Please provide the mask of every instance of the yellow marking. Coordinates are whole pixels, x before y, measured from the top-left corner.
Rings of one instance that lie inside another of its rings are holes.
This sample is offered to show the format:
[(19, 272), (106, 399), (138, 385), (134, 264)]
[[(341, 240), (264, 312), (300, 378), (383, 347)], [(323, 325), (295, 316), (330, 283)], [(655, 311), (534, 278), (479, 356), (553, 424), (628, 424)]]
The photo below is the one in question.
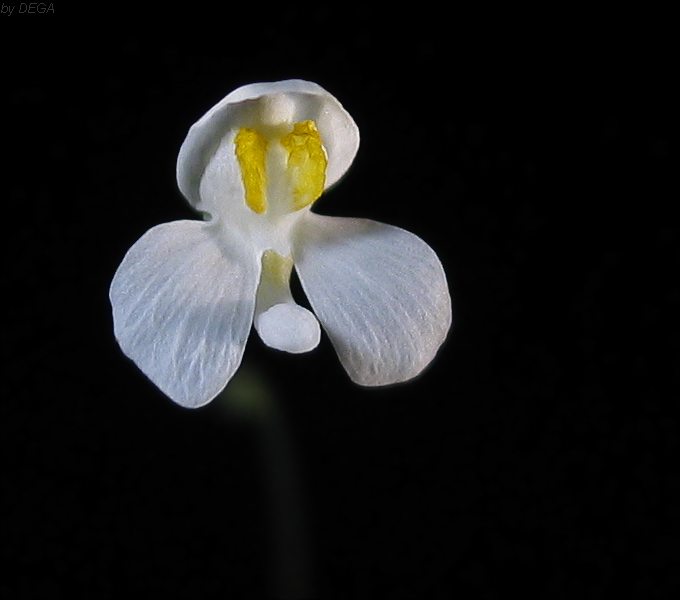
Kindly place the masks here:
[(303, 122), (295, 124), (292, 132), (282, 137), (280, 143), (288, 153), (288, 167), (294, 188), (293, 193), (293, 209), (298, 210), (307, 206), (316, 200), (322, 193), (324, 189), (327, 160), (315, 123), (311, 119)]
[(269, 249), (263, 253), (262, 260), (262, 274), (261, 279), (272, 285), (276, 288), (288, 286), (293, 265), (293, 259), (289, 256), (283, 257), (273, 250)]
[(267, 209), (266, 188), (266, 158), (267, 142), (265, 138), (253, 129), (243, 126), (235, 137), (236, 156), (240, 166), (245, 190), (245, 200), (248, 207), (258, 214), (264, 213)]

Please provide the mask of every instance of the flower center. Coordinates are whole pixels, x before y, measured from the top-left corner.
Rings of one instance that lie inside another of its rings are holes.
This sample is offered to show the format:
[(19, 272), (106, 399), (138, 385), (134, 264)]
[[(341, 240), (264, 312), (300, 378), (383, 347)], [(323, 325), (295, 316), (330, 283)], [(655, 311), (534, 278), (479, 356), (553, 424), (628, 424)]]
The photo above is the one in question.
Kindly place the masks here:
[[(270, 140), (254, 129), (242, 126), (235, 138), (235, 152), (240, 168), (245, 191), (245, 202), (250, 209), (259, 214), (266, 213), (272, 190), (271, 179), (278, 180), (277, 176), (272, 177), (273, 162), (277, 165), (283, 162), (285, 186), (276, 186), (275, 194), (282, 194), (289, 197), (278, 199), (289, 202), (288, 212), (297, 211), (311, 204), (321, 195), (324, 189), (327, 158), (314, 121), (309, 120), (293, 125), (292, 131), (278, 139)], [(277, 150), (284, 150), (281, 160)], [(273, 144), (277, 144), (279, 148), (272, 148)]]

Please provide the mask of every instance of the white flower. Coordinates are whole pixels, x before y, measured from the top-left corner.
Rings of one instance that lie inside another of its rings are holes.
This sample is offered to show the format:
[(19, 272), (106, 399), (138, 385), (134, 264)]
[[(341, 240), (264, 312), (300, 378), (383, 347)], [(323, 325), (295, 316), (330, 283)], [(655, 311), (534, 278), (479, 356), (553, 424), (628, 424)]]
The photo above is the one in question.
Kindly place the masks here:
[[(252, 323), (267, 346), (296, 354), (314, 349), (320, 340), (320, 320), (351, 379), (360, 385), (377, 386), (413, 379), (431, 362), (451, 326), (451, 303), (444, 271), (434, 251), (419, 238), (403, 229), (368, 220), (321, 216), (311, 212), (311, 204), (347, 171), (359, 147), (359, 133), (355, 122), (334, 97), (315, 83), (297, 80), (247, 85), (232, 92), (192, 126), (177, 158), (177, 185), (194, 208), (208, 215), (206, 221), (185, 220), (161, 224), (149, 230), (129, 249), (113, 279), (110, 291), (115, 335), (124, 353), (171, 399), (184, 407), (201, 407), (223, 390), (239, 366)], [(295, 303), (288, 284), (293, 265), (316, 315)]]

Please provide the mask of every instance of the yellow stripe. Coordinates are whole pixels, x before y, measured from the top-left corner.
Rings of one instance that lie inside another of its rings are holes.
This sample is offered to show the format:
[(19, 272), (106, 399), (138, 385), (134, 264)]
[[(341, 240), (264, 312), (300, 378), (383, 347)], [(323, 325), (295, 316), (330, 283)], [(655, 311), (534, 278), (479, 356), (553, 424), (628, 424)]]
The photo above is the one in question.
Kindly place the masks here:
[(255, 212), (259, 214), (263, 213), (267, 210), (266, 187), (266, 158), (267, 142), (263, 136), (253, 129), (242, 126), (235, 138), (236, 154), (240, 167), (245, 190), (245, 202)]
[(293, 210), (298, 210), (312, 203), (322, 194), (324, 189), (327, 160), (315, 123), (311, 119), (303, 122), (295, 124), (292, 132), (282, 137), (280, 143), (288, 153), (288, 163), (289, 173), (294, 186), (293, 197)]

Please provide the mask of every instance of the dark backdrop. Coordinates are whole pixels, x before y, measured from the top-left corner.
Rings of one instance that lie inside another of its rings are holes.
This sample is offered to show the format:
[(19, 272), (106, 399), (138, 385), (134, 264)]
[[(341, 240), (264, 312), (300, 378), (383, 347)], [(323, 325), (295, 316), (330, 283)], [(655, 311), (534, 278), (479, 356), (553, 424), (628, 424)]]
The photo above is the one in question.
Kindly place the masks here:
[[(304, 542), (310, 559), (296, 582), (327, 598), (507, 598), (611, 598), (623, 590), (643, 598), (666, 598), (678, 589), (678, 420), (678, 227), (673, 215), (677, 142), (664, 16), (485, 15), (477, 18), (428, 10), (413, 14), (297, 7), (267, 20), (255, 6), (245, 16), (163, 8), (142, 25), (134, 10), (116, 13), (112, 7), (80, 12), (57, 3), (53, 13), (2, 15), (3, 226), (5, 308), (0, 416), (0, 539), (3, 569), (0, 593), (5, 598), (122, 598), (134, 590), (149, 598), (264, 597), (277, 587), (275, 541), (283, 521), (292, 527), (283, 552), (292, 562)], [(343, 182), (317, 204), (320, 213), (371, 218), (403, 227), (425, 239), (441, 256), (453, 298), (455, 325), (433, 365), (415, 382), (384, 389), (362, 389), (348, 381), (327, 338), (309, 355), (282, 355), (251, 336), (233, 393), (247, 398), (252, 388), (270, 403), (266, 417), (236, 415), (223, 401), (193, 412), (174, 406), (120, 353), (113, 336), (107, 286), (127, 249), (152, 225), (195, 216), (175, 187), (175, 158), (189, 126), (227, 93), (242, 84), (293, 77), (314, 80), (335, 95), (356, 120), (363, 136), (357, 160)]]

